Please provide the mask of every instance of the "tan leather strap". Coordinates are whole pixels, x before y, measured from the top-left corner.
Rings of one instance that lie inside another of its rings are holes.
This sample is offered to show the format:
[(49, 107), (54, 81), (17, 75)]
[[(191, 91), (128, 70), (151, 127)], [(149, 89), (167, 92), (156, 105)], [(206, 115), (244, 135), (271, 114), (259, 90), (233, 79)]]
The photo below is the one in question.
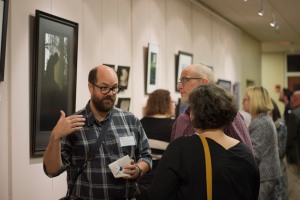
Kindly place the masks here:
[(205, 158), (206, 170), (206, 177), (207, 195), (207, 200), (212, 200), (212, 170), (211, 159), (209, 147), (207, 142), (206, 138), (199, 134), (198, 134), (202, 142), (204, 149)]

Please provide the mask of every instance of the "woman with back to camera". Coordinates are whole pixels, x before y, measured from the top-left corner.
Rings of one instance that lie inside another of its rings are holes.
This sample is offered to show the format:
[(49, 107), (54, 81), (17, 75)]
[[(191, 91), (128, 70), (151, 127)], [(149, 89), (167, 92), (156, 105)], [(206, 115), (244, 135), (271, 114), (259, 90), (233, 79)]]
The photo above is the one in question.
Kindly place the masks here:
[(139, 187), (141, 194), (135, 198), (138, 200), (146, 199), (147, 189), (151, 182), (157, 165), (161, 157), (169, 143), (171, 135), (172, 127), (175, 121), (174, 117), (175, 113), (175, 101), (173, 101), (168, 90), (161, 89), (157, 89), (150, 94), (145, 108), (145, 116), (140, 120), (147, 136), (150, 147), (151, 147), (153, 163), (152, 164), (152, 169), (150, 173), (144, 175), (139, 181)]
[(272, 194), (274, 193), (275, 185), (280, 175), (280, 167), (277, 136), (276, 129), (275, 125), (269, 113), (273, 108), (272, 102), (267, 90), (261, 86), (252, 86), (247, 88), (244, 96), (243, 103), (243, 109), (251, 115), (252, 120), (249, 126), (249, 132), (253, 147), (256, 161), (259, 167), (260, 175), (260, 185), (259, 200), (266, 200), (270, 199)]
[(204, 84), (193, 90), (189, 97), (191, 118), (192, 124), (197, 134), (187, 137), (181, 137), (170, 143), (157, 167), (148, 195), (151, 200), (181, 199), (184, 200), (204, 200), (208, 199), (206, 179), (207, 170), (205, 162), (204, 149), (203, 144), (199, 136), (206, 138), (209, 147), (211, 159), (212, 179), (212, 199), (217, 200), (257, 200), (259, 189), (259, 172), (253, 155), (249, 148), (244, 144), (224, 134), (223, 127), (232, 122), (237, 113), (237, 108), (233, 96), (228, 92), (214, 84)]

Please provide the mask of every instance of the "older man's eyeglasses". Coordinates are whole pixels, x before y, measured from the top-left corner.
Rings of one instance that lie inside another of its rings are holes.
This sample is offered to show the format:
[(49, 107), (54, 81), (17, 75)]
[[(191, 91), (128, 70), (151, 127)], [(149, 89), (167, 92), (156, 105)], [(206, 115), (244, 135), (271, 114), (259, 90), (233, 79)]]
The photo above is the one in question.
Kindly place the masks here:
[(108, 94), (111, 90), (113, 95), (114, 93), (114, 95), (120, 92), (121, 91), (121, 87), (118, 86), (114, 87), (102, 87), (95, 84), (91, 84), (98, 89), (102, 94)]
[(182, 77), (177, 84), (178, 86), (178, 84), (182, 84), (184, 86), (189, 80), (196, 79), (202, 79), (204, 78), (194, 77)]

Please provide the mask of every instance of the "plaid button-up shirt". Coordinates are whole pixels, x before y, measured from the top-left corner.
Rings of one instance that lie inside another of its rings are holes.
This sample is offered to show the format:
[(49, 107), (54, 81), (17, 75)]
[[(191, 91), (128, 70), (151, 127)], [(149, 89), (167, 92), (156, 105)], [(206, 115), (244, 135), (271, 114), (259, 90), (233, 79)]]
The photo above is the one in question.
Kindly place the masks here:
[[(92, 161), (88, 162), (85, 169), (78, 178), (74, 186), (73, 191), (71, 196), (75, 196), (85, 199), (108, 199), (128, 197), (134, 197), (134, 195), (137, 191), (137, 184), (135, 180), (128, 180), (121, 178), (115, 178), (108, 166), (109, 164), (126, 155), (128, 155), (136, 162), (143, 161), (149, 164), (150, 169), (152, 165), (151, 152), (146, 135), (140, 122), (132, 113), (115, 108), (113, 112), (110, 112), (112, 115), (109, 128), (106, 133), (101, 133), (102, 125), (109, 119), (107, 118), (102, 122), (98, 122), (91, 111), (88, 103), (86, 107), (75, 114), (83, 115), (86, 119), (86, 123), (82, 129), (71, 134), (61, 140), (62, 148), (62, 153), (63, 167), (58, 175), (67, 169), (67, 173), (68, 187), (70, 188), (72, 183), (73, 177), (78, 171), (80, 166), (84, 161), (89, 151), (95, 143), (99, 134), (105, 134), (102, 144), (99, 148), (99, 152), (97, 153)], [(120, 142), (120, 138), (133, 136), (134, 140), (134, 144), (129, 146), (122, 146)]]

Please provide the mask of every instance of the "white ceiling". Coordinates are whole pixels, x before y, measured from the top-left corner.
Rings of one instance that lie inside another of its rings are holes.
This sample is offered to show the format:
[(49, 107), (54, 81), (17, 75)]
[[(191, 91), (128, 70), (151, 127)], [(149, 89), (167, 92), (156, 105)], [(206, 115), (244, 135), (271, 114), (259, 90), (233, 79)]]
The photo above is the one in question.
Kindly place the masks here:
[[(258, 40), (262, 42), (262, 52), (279, 52), (294, 53), (300, 50), (300, 0), (225, 0), (190, 0), (196, 4), (201, 4), (224, 18)], [(272, 11), (279, 25), (279, 29), (271, 28), (270, 23), (272, 20)], [(263, 2), (264, 16), (259, 16), (258, 12), (261, 8), (261, 2)]]

